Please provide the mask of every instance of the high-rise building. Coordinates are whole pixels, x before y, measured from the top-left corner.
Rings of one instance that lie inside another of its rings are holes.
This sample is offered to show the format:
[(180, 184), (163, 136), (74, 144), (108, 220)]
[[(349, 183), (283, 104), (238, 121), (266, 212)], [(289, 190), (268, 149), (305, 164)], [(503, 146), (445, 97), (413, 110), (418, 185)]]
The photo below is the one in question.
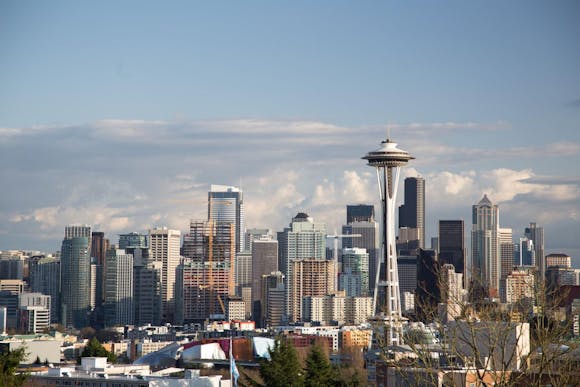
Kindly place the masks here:
[(562, 253), (552, 253), (554, 254), (550, 254), (545, 257), (545, 261), (546, 269), (554, 267), (558, 267), (571, 268), (571, 258), (569, 255)]
[(515, 245), (514, 258), (514, 265), (519, 266), (530, 266), (537, 267), (537, 262), (535, 254), (535, 248), (532, 240), (527, 237), (519, 238), (519, 242)]
[(507, 276), (506, 283), (506, 301), (508, 304), (519, 303), (523, 306), (532, 307), (535, 303), (534, 284), (535, 282), (533, 273), (525, 269), (521, 268), (513, 271)]
[(262, 319), (262, 326), (267, 327), (274, 327), (282, 324), (285, 313), (285, 295), (284, 274), (279, 271), (266, 275), (262, 275), (262, 292), (261, 303), (262, 309), (261, 313)]
[(78, 328), (89, 326), (90, 318), (91, 271), (90, 249), (91, 231), (90, 226), (67, 226), (65, 229), (65, 237), (62, 243), (61, 252), (61, 321), (63, 325)]
[(357, 234), (361, 237), (353, 238), (346, 238), (342, 239), (342, 248), (365, 248), (369, 256), (368, 262), (369, 284), (368, 294), (373, 294), (374, 292), (377, 270), (377, 260), (379, 249), (379, 225), (375, 220), (374, 205), (366, 204), (361, 204), (357, 205), (347, 205), (347, 224), (342, 226), (342, 234), (346, 235), (353, 234)]
[(397, 257), (397, 262), (399, 283), (400, 293), (401, 295), (406, 292), (415, 293), (417, 286), (417, 256), (407, 256), (401, 255)]
[(225, 304), (227, 297), (235, 294), (234, 268), (235, 242), (234, 225), (229, 222), (203, 221), (191, 221), (190, 226), (190, 232), (184, 236), (182, 252), (186, 258), (179, 267), (178, 282), (176, 291), (178, 308), (181, 309), (176, 320), (180, 322), (199, 322), (216, 315), (226, 315)]
[(530, 222), (529, 226), (524, 229), (524, 234), (527, 238), (533, 242), (536, 260), (536, 264), (540, 273), (540, 278), (545, 279), (545, 272), (547, 268), (545, 260), (544, 249), (544, 227), (538, 227), (535, 222)]
[(292, 220), (289, 226), (282, 231), (277, 233), (278, 246), (279, 250), (278, 257), (279, 263), (277, 268), (286, 276), (286, 310), (287, 316), (291, 316), (291, 308), (290, 297), (292, 293), (292, 266), (291, 261), (299, 259), (311, 259), (326, 260), (326, 225), (323, 223), (315, 222), (313, 218), (304, 213), (298, 213)]
[(261, 327), (262, 319), (261, 313), (262, 309), (262, 277), (278, 270), (278, 241), (273, 240), (271, 236), (263, 236), (259, 239), (254, 239), (252, 245), (252, 266), (251, 270), (252, 276), (251, 290), (252, 298), (252, 315), (254, 320)]
[(374, 222), (375, 218), (374, 205), (370, 204), (360, 204), (356, 205), (347, 205), (346, 214), (346, 220), (347, 224), (358, 222)]
[(174, 291), (176, 276), (176, 270), (181, 258), (180, 253), (181, 233), (177, 230), (172, 230), (165, 227), (149, 230), (149, 239), (150, 243), (149, 258), (149, 262), (162, 262), (161, 288), (162, 304), (162, 321), (167, 322), (173, 322), (174, 308)]
[(335, 274), (334, 261), (316, 259), (312, 258), (310, 259), (298, 259), (290, 261), (292, 268), (290, 281), (292, 282), (290, 298), (290, 307), (289, 320), (292, 322), (302, 320), (302, 298), (309, 296), (322, 296), (327, 295), (335, 291)]
[[(442, 265), (449, 264), (453, 265), (457, 273), (461, 273), (464, 274), (463, 279), (465, 282), (466, 266), (466, 255), (464, 229), (464, 220), (439, 220), (438, 246), (437, 248), (439, 256), (439, 260)], [(466, 287), (464, 283), (462, 287)]]
[(501, 267), (499, 247), (499, 211), (498, 206), (493, 204), (485, 194), (478, 204), (472, 206), (472, 231), (471, 268), (472, 272), (470, 278), (472, 290), (475, 294), (480, 294), (480, 290), (492, 297), (498, 296)]
[(245, 233), (244, 242), (244, 246), (243, 251), (247, 251), (252, 252), (252, 244), (254, 240), (265, 238), (271, 238), (271, 234), (269, 229), (251, 228), (253, 229), (247, 229)]
[(105, 297), (104, 308), (105, 326), (117, 326), (130, 325), (134, 323), (133, 275), (133, 258), (132, 254), (127, 254), (125, 250), (117, 249), (110, 249), (106, 255), (105, 290), (104, 288)]
[(514, 247), (512, 229), (510, 228), (499, 228), (500, 259), (500, 279), (499, 296), (502, 302), (506, 302), (506, 288), (507, 284), (506, 281), (509, 274), (512, 273), (514, 266)]
[(346, 296), (353, 297), (369, 296), (369, 282), (368, 261), (369, 255), (365, 249), (357, 248), (344, 248), (341, 257), (341, 271), (339, 274), (339, 290), (345, 290)]
[(455, 319), (461, 315), (463, 302), (463, 273), (457, 273), (453, 265), (451, 264), (443, 264), (440, 270), (439, 278), (439, 283), (441, 299), (441, 303), (439, 305), (439, 316), (441, 321), (445, 323)]
[(235, 244), (235, 253), (241, 252), (244, 246), (245, 228), (245, 212), (243, 198), (243, 191), (238, 187), (222, 185), (214, 185), (212, 184), (208, 193), (208, 220), (220, 222), (228, 222), (234, 224)]
[(235, 275), (234, 273), (235, 289), (236, 295), (241, 296), (242, 288), (247, 287), (251, 287), (252, 277), (252, 253), (249, 251), (243, 251), (236, 254), (235, 261)]
[(400, 338), (401, 303), (398, 278), (396, 242), (395, 233), (395, 208), (399, 177), (401, 167), (407, 164), (410, 160), (414, 159), (409, 153), (398, 148), (396, 143), (388, 139), (382, 142), (380, 148), (367, 154), (362, 158), (368, 161), (368, 165), (375, 168), (379, 185), (379, 197), (381, 201), (382, 249), (382, 255), (379, 259), (380, 266), (378, 280), (375, 286), (373, 302), (373, 312), (381, 311), (380, 319), (386, 319), (386, 345), (397, 345), (401, 343)]
[(163, 266), (162, 262), (153, 262), (145, 263), (145, 262), (134, 258), (133, 277), (134, 320), (136, 325), (140, 326), (145, 324), (160, 325), (162, 318), (162, 299), (161, 294), (162, 274)]
[(60, 299), (60, 260), (57, 258), (49, 256), (40, 255), (31, 257), (29, 264), (29, 285), (32, 292), (35, 292), (50, 296), (51, 300), (50, 317), (51, 323), (56, 323), (59, 321)]
[(440, 284), (440, 266), (437, 254), (435, 250), (426, 250), (420, 249), (417, 259), (417, 277), (416, 300), (416, 314), (420, 321), (431, 322), (435, 319), (438, 305), (441, 301)]
[(148, 247), (147, 239), (147, 235), (141, 234), (136, 232), (132, 232), (127, 234), (119, 234), (119, 249), (125, 250), (129, 249), (133, 249), (138, 248), (144, 249)]
[(9, 279), (24, 280), (24, 271), (25, 261), (19, 256), (12, 256), (0, 259), (0, 280)]
[(418, 248), (425, 248), (425, 180), (421, 177), (409, 177), (404, 180), (404, 204), (399, 207), (399, 227), (401, 228), (405, 227), (417, 230), (418, 244)]

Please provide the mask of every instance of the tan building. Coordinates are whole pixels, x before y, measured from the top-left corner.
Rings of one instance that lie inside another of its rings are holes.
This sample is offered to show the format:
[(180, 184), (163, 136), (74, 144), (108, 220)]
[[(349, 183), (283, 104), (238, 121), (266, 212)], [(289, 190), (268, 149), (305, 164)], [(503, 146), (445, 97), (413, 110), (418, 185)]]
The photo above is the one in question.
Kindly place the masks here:
[(324, 296), (332, 293), (335, 289), (335, 269), (334, 262), (329, 260), (315, 259), (300, 259), (291, 261), (291, 270), (290, 303), (289, 307), (290, 315), (290, 321), (300, 321), (302, 318), (302, 301), (305, 297), (312, 296)]
[(535, 295), (534, 292), (534, 275), (525, 270), (517, 270), (519, 271), (514, 271), (507, 277), (506, 284), (506, 303), (510, 304), (522, 302), (528, 303), (530, 307), (534, 304)]
[(555, 267), (560, 267), (571, 268), (571, 257), (565, 254), (561, 253), (553, 253), (555, 254), (550, 254), (546, 256), (546, 268)]

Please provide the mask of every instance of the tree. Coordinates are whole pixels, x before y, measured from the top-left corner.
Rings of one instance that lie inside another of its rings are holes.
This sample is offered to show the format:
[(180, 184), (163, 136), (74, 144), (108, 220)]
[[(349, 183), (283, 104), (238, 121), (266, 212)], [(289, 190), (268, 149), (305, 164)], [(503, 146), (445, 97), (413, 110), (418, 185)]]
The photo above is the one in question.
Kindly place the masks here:
[(284, 338), (276, 337), (274, 348), (269, 350), (270, 360), (262, 360), (260, 365), (259, 372), (265, 386), (270, 386), (274, 387), (281, 386), (286, 386), (299, 387), (304, 386), (304, 375), (295, 348)]
[(16, 370), (19, 364), (24, 361), (27, 355), (26, 350), (23, 346), (17, 349), (0, 353), (0, 386), (16, 386), (14, 387), (22, 386), (27, 376), (26, 374), (17, 374)]
[[(501, 305), (496, 300), (473, 296), (482, 292), (472, 292), (470, 299), (456, 287), (461, 281), (452, 274), (453, 267), (436, 267), (435, 277), (438, 281), (440, 299), (416, 298), (416, 308), (420, 309), (421, 323), (398, 325), (400, 337), (404, 337), (404, 345), (388, 348), (377, 326), (378, 339), (383, 341), (381, 348), (380, 374), (399, 381), (403, 385), (423, 385), (458, 384), (462, 376), (470, 383), (483, 386), (492, 385), (510, 386), (523, 385), (573, 385), (578, 378), (578, 343), (570, 340), (571, 320), (557, 317), (568, 295), (548, 290), (540, 279), (530, 284), (531, 297), (522, 291), (522, 301)], [(485, 283), (472, 277), (472, 288), (486, 289)], [(424, 287), (423, 291), (426, 295), (432, 289)]]
[(98, 340), (94, 336), (87, 344), (82, 352), (81, 357), (107, 357), (108, 362), (114, 363), (116, 360), (116, 356), (112, 353), (106, 350)]
[(305, 386), (310, 387), (315, 387), (332, 385), (336, 385), (338, 381), (338, 374), (330, 362), (327, 356), (319, 345), (315, 344), (311, 349), (306, 359), (305, 376)]

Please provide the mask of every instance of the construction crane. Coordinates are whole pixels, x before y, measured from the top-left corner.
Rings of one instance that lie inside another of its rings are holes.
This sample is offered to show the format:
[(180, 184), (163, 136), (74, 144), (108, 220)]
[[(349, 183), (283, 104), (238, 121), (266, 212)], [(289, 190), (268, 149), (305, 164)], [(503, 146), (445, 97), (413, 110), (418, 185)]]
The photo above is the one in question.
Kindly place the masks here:
[[(351, 238), (357, 238), (363, 236), (360, 234), (336, 234), (336, 230), (334, 235), (326, 235), (326, 238), (334, 238), (334, 244), (333, 259), (335, 266), (335, 281), (338, 281), (338, 241), (340, 239)], [(336, 283), (336, 287), (338, 290), (338, 282)]]
[(338, 239), (353, 238), (362, 237), (362, 235), (360, 234), (334, 234), (332, 235), (326, 235), (326, 238), (334, 238), (334, 243), (333, 260), (337, 262), (338, 260)]

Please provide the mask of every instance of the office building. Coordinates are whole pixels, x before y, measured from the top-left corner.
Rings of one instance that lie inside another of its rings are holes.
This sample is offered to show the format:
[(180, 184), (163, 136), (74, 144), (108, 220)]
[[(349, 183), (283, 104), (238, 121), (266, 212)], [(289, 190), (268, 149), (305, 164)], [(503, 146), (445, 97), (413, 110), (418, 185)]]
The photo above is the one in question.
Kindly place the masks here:
[(519, 238), (519, 242), (515, 245), (514, 258), (514, 266), (524, 266), (531, 267), (529, 266), (537, 267), (537, 262), (535, 254), (535, 248), (532, 240), (527, 237)]
[(241, 296), (242, 288), (247, 287), (251, 287), (252, 277), (252, 253), (248, 251), (243, 251), (236, 254), (235, 263), (235, 271), (234, 275), (235, 287), (235, 291), (236, 295)]
[(417, 256), (408, 256), (400, 255), (397, 259), (398, 274), (399, 282), (400, 293), (408, 292), (415, 293), (417, 286)]
[(547, 266), (545, 261), (544, 244), (544, 227), (538, 227), (535, 222), (530, 222), (529, 226), (524, 229), (524, 234), (527, 238), (533, 242), (534, 249), (536, 260), (536, 264), (538, 268), (540, 274), (540, 278), (544, 279)]
[(261, 313), (262, 318), (261, 325), (263, 327), (273, 327), (281, 325), (283, 324), (285, 313), (285, 295), (284, 274), (279, 271), (266, 275), (262, 275), (262, 291), (261, 304), (262, 308)]
[(271, 234), (269, 229), (255, 228), (247, 229), (245, 233), (244, 242), (244, 246), (243, 251), (247, 251), (252, 252), (252, 245), (254, 240), (265, 238), (272, 238)]
[(278, 268), (286, 276), (286, 312), (289, 317), (292, 309), (290, 299), (293, 284), (292, 277), (292, 261), (300, 259), (312, 259), (310, 258), (326, 261), (326, 225), (323, 223), (315, 222), (313, 218), (304, 213), (298, 213), (292, 220), (289, 226), (282, 231), (277, 233), (278, 246), (279, 250), (278, 255)]
[(127, 249), (133, 249), (137, 248), (146, 249), (148, 246), (147, 235), (142, 234), (135, 232), (124, 234), (119, 234), (119, 249), (125, 250), (126, 252), (130, 251)]
[[(467, 257), (465, 245), (464, 224), (464, 220), (439, 220), (438, 241), (438, 247), (436, 247), (439, 255), (439, 260), (442, 265), (449, 264), (453, 265), (457, 273), (462, 273), (464, 282), (466, 279), (466, 257)], [(465, 289), (465, 283), (463, 285)]]
[(367, 294), (374, 294), (377, 269), (377, 260), (379, 249), (379, 226), (374, 217), (374, 205), (347, 205), (347, 224), (342, 226), (342, 235), (357, 234), (361, 237), (351, 238), (342, 238), (342, 248), (358, 248), (365, 249), (369, 255), (368, 262), (369, 288)]
[(498, 206), (493, 204), (486, 195), (477, 204), (472, 206), (472, 227), (471, 272), (470, 280), (473, 293), (480, 297), (498, 297), (499, 285), (501, 273), (501, 266), (499, 246), (499, 211)]
[(339, 274), (339, 290), (345, 290), (346, 296), (353, 297), (369, 296), (369, 264), (368, 266), (369, 255), (365, 249), (357, 248), (344, 248), (341, 257), (341, 271)]
[(153, 262), (145, 263), (134, 258), (133, 275), (133, 289), (134, 321), (136, 325), (140, 326), (148, 324), (155, 326), (161, 324), (162, 316), (162, 294), (161, 296), (163, 263), (161, 262)]
[(109, 327), (116, 326), (131, 325), (134, 323), (133, 284), (133, 256), (120, 249), (110, 249), (106, 255), (105, 287), (104, 291), (105, 295), (104, 309), (105, 325)]
[(440, 321), (446, 323), (459, 317), (462, 313), (463, 299), (463, 273), (457, 273), (452, 264), (442, 264), (439, 275), (439, 285), (441, 298), (441, 302), (439, 305), (439, 315)]
[(499, 296), (502, 302), (506, 302), (506, 281), (509, 274), (512, 273), (514, 266), (514, 247), (512, 229), (510, 228), (499, 228), (500, 259), (500, 281)]
[(0, 280), (11, 279), (20, 280), (24, 280), (24, 270), (25, 262), (24, 257), (16, 256), (11, 256), (7, 258), (0, 259)]
[(208, 220), (219, 222), (225, 222), (232, 223), (234, 227), (235, 243), (235, 253), (239, 253), (243, 248), (245, 244), (244, 240), (245, 236), (245, 213), (243, 197), (243, 191), (238, 187), (222, 185), (214, 185), (212, 184), (208, 193)]
[(90, 250), (91, 243), (90, 242), (91, 237), (90, 226), (67, 226), (65, 229), (65, 237), (62, 243), (60, 260), (61, 264), (61, 323), (66, 327), (82, 328), (88, 326), (90, 322), (91, 269)]
[(60, 259), (49, 256), (40, 255), (31, 257), (29, 264), (29, 284), (31, 292), (40, 293), (51, 297), (50, 320), (51, 323), (57, 323), (60, 318), (59, 314), (60, 306)]
[(415, 292), (416, 296), (416, 311), (419, 321), (428, 322), (432, 322), (436, 318), (437, 306), (441, 301), (441, 292), (439, 272), (440, 270), (440, 265), (437, 254), (435, 250), (425, 250), (421, 249), (417, 258), (417, 287)]
[(561, 253), (552, 253), (554, 254), (550, 254), (545, 257), (545, 261), (546, 269), (556, 267), (571, 268), (571, 258), (569, 255)]
[(263, 309), (262, 304), (262, 277), (278, 270), (278, 241), (272, 239), (272, 237), (263, 235), (258, 239), (253, 239), (252, 248), (252, 266), (251, 270), (252, 276), (251, 286), (252, 308), (252, 316), (255, 322), (261, 327), (262, 318), (261, 313)]
[(346, 210), (346, 220), (347, 224), (358, 222), (374, 222), (375, 218), (374, 205), (368, 204), (360, 204), (356, 205), (347, 205)]
[(174, 315), (174, 291), (176, 275), (176, 270), (181, 258), (180, 254), (181, 232), (177, 230), (172, 230), (165, 227), (149, 230), (149, 240), (150, 244), (149, 255), (149, 262), (162, 262), (161, 290), (162, 302), (162, 322), (172, 322)]
[(291, 291), (290, 296), (290, 305), (289, 322), (302, 321), (302, 298), (309, 296), (325, 296), (335, 291), (335, 273), (334, 262), (329, 260), (311, 259), (298, 259), (291, 261), (292, 270), (290, 270), (291, 274), (290, 282), (293, 284), (289, 287)]
[[(415, 229), (418, 242), (417, 248), (425, 249), (425, 180), (421, 177), (409, 177), (404, 180), (404, 204), (399, 207), (399, 228), (404, 228)], [(413, 240), (408, 238), (406, 239), (409, 243)]]
[(28, 333), (40, 333), (50, 328), (51, 297), (50, 296), (37, 293), (21, 293), (19, 297), (18, 322), (18, 326), (21, 331)]

